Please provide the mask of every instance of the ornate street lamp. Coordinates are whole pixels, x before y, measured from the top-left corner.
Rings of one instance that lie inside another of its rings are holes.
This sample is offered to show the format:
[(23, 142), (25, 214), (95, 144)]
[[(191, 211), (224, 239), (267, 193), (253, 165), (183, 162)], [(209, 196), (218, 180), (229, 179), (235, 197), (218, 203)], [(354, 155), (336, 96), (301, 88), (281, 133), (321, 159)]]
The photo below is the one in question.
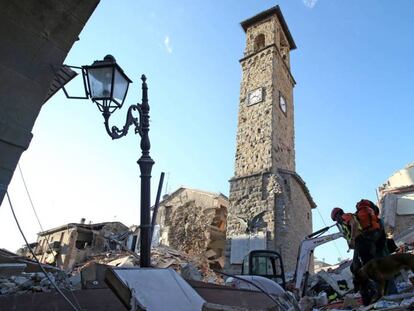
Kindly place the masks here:
[[(140, 215), (141, 219), (140, 230), (140, 267), (150, 267), (151, 235), (150, 212), (150, 188), (151, 172), (154, 162), (149, 154), (150, 148), (150, 142), (148, 134), (149, 130), (149, 110), (146, 77), (142, 74), (142, 103), (133, 105), (128, 108), (126, 122), (124, 126), (120, 129), (116, 126), (109, 127), (109, 119), (111, 115), (116, 109), (121, 108), (123, 104), (128, 91), (128, 86), (132, 82), (125, 74), (112, 55), (106, 55), (102, 61), (95, 61), (92, 65), (79, 67), (69, 66), (68, 67), (81, 69), (85, 88), (86, 97), (70, 97), (62, 85), (62, 87), (67, 97), (72, 98), (89, 98), (97, 105), (103, 116), (106, 130), (109, 136), (113, 139), (119, 139), (127, 134), (130, 126), (134, 125), (135, 134), (139, 134), (141, 138), (140, 146), (142, 151), (142, 154), (137, 163), (139, 164), (141, 175), (141, 204)], [(134, 117), (133, 111), (138, 112), (139, 117)]]
[(89, 95), (92, 101), (96, 103), (100, 111), (104, 112), (108, 111), (110, 113), (114, 112), (117, 108), (121, 108), (124, 102), (128, 89), (129, 83), (133, 83), (126, 75), (116, 62), (115, 58), (111, 55), (106, 55), (103, 60), (95, 61), (91, 66), (82, 66), (85, 77), (86, 76)]

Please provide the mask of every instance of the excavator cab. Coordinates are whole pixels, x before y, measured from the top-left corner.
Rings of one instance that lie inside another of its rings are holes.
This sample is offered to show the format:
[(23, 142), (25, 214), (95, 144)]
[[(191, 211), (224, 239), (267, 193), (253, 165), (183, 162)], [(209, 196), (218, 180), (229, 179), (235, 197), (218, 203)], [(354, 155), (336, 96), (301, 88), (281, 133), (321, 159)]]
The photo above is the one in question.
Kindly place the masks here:
[(283, 263), (281, 255), (277, 252), (268, 250), (255, 250), (250, 252), (244, 257), (242, 264), (242, 275), (255, 275), (265, 277), (274, 281), (284, 288), (285, 290), (286, 284)]

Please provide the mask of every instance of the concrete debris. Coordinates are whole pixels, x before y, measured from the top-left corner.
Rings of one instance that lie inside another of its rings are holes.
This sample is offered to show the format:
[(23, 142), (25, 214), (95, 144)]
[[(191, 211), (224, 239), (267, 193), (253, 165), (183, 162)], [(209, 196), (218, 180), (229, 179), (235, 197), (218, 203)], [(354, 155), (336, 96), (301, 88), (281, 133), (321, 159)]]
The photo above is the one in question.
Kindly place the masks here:
[[(64, 227), (43, 232), (42, 237), (56, 234), (62, 236), (61, 243), (53, 243), (48, 246), (43, 242), (37, 243), (39, 247), (50, 247), (53, 251), (47, 250), (38, 255), (44, 261), (49, 261), (63, 269), (42, 264), (48, 271), (48, 277), (40, 271), (39, 265), (32, 260), (18, 256), (5, 250), (1, 253), (3, 262), (0, 268), (0, 295), (4, 296), (29, 293), (54, 291), (53, 282), (61, 289), (70, 290), (99, 289), (107, 288), (104, 278), (105, 272), (109, 266), (120, 267), (139, 267), (140, 255), (131, 251), (126, 246), (129, 233), (128, 228), (112, 223), (92, 225), (78, 224), (69, 229)], [(171, 268), (187, 279), (220, 284), (224, 283), (222, 276), (214, 272), (210, 267), (211, 262), (216, 256), (215, 251), (207, 250), (206, 254), (191, 255), (179, 250), (164, 246), (152, 248), (151, 257), (151, 263), (154, 268)], [(75, 237), (66, 246), (65, 238), (66, 234), (68, 238)], [(80, 239), (84, 239), (85, 243), (79, 243)], [(50, 258), (60, 259), (50, 261)], [(105, 240), (101, 246), (97, 245)]]
[(353, 285), (352, 274), (350, 270), (351, 261), (349, 260), (343, 262), (338, 266), (334, 269), (331, 268), (326, 271), (325, 270), (321, 270), (316, 274), (310, 277), (310, 278), (306, 292), (309, 296), (315, 297), (322, 293), (326, 293), (327, 295), (328, 301), (332, 301), (339, 297), (345, 297), (345, 295), (353, 289)]
[(361, 297), (359, 293), (349, 293), (353, 290), (352, 281), (352, 275), (348, 274), (349, 264), (345, 262), (340, 265), (337, 269), (331, 269), (327, 271), (322, 271), (311, 277), (307, 291), (307, 295), (300, 300), (301, 311), (310, 310), (358, 310), (362, 311), (375, 310), (381, 310), (385, 311), (398, 310), (410, 310), (414, 308), (414, 287), (411, 281), (412, 273), (402, 271), (400, 276), (395, 277), (395, 286), (398, 294), (388, 295), (383, 297), (379, 300), (367, 306), (363, 306)]
[(224, 254), (226, 239), (226, 231), (228, 200), (225, 196), (219, 193), (213, 193), (187, 188), (180, 188), (167, 197), (160, 203), (159, 210), (157, 217), (157, 222), (160, 226), (160, 245), (165, 245), (194, 256), (198, 256), (207, 257), (210, 268), (221, 269), (224, 265)]
[[(13, 275), (17, 275), (21, 272), (40, 272), (42, 271), (39, 266), (37, 262), (26, 257), (20, 256), (4, 249), (0, 249), (0, 262), (2, 263), (0, 267), (0, 277), (7, 277)], [(53, 266), (48, 265), (43, 263), (43, 269), (49, 272), (57, 272), (61, 270)], [(26, 265), (24, 269), (20, 269), (24, 266), (22, 265)]]
[(201, 281), (202, 280), (202, 276), (200, 272), (194, 265), (190, 263), (185, 263), (187, 264), (184, 264), (181, 270), (181, 276), (185, 279), (193, 280), (197, 281)]
[[(37, 242), (31, 244), (33, 246), (32, 250), (40, 262), (52, 265), (69, 272), (79, 263), (85, 261), (86, 258), (106, 251), (108, 252), (120, 250), (127, 239), (129, 235), (128, 227), (119, 222), (107, 222), (92, 224), (86, 224), (83, 218), (80, 223), (71, 223), (39, 233)], [(23, 248), (20, 252), (24, 253), (25, 257), (32, 258), (32, 253), (28, 250)]]
[[(210, 283), (223, 284), (224, 282), (222, 275), (214, 272), (210, 267), (211, 262), (206, 257), (202, 255), (196, 256), (192, 256), (182, 251), (178, 251), (169, 247), (164, 246), (160, 246), (152, 249), (152, 266), (160, 268), (171, 268), (180, 274), (181, 274), (185, 279), (189, 269), (194, 272), (190, 276), (195, 277), (194, 281), (198, 279), (197, 273), (195, 273), (195, 270), (198, 270), (198, 272), (201, 276), (202, 281)], [(184, 276), (182, 272), (184, 268)]]
[(394, 236), (394, 239), (397, 245), (406, 252), (407, 251), (413, 251), (414, 249), (414, 227), (411, 227), (404, 230), (398, 234)]
[[(183, 252), (164, 246), (160, 246), (151, 249), (151, 263), (153, 267), (160, 268), (171, 268), (180, 274), (185, 278), (196, 280), (201, 280), (205, 282), (220, 284), (224, 283), (222, 276), (211, 269), (207, 258), (203, 256), (191, 256)], [(78, 273), (93, 263), (119, 267), (132, 267), (139, 266), (139, 254), (132, 254), (127, 251), (117, 251), (113, 252), (109, 252), (89, 257), (86, 261), (75, 268), (72, 273)]]
[(23, 263), (1, 263), (0, 266), (0, 277), (6, 277), (6, 278), (11, 276), (20, 274), (22, 272), (26, 269), (27, 265)]
[(71, 286), (74, 290), (80, 290), (81, 288), (81, 275), (79, 274), (75, 274), (68, 278), (68, 280)]
[(47, 276), (42, 272), (28, 273), (24, 272), (17, 276), (12, 276), (8, 278), (0, 278), (0, 295), (23, 294), (33, 292), (48, 292), (54, 289), (54, 287), (49, 280), (52, 280), (60, 289), (73, 289), (65, 274), (61, 272), (55, 273), (51, 273), (49, 272)]
[(399, 235), (404, 231), (411, 228), (414, 220), (414, 163), (410, 163), (405, 167), (394, 173), (383, 185), (378, 188), (379, 200), (379, 205), (384, 223), (386, 232), (390, 235)]
[(358, 293), (357, 295), (353, 294), (349, 294), (345, 296), (343, 302), (343, 308), (348, 309), (357, 309), (359, 306), (360, 308), (360, 302), (359, 300), (360, 296)]
[(400, 306), (402, 307), (406, 307), (413, 306), (414, 304), (414, 297), (410, 297), (412, 298), (406, 298), (401, 301)]

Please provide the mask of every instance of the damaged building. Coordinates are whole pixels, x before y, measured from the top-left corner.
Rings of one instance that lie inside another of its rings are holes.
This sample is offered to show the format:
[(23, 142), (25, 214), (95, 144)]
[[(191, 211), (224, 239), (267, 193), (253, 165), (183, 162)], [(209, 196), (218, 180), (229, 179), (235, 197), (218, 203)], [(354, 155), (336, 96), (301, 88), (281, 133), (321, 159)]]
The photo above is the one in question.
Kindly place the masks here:
[(208, 258), (211, 266), (223, 267), (224, 261), (224, 252), (226, 236), (226, 225), (228, 202), (228, 198), (224, 195), (220, 193), (214, 193), (181, 187), (177, 190), (168, 196), (160, 203), (159, 210), (157, 217), (157, 222), (160, 226), (160, 244), (165, 245), (192, 255), (204, 256)]
[(411, 163), (402, 169), (394, 173), (383, 185), (378, 188), (380, 206), (387, 232), (397, 237), (402, 233), (410, 228), (414, 222), (414, 163)]
[[(38, 233), (38, 238), (36, 243), (32, 244), (35, 255), (40, 262), (54, 265), (66, 271), (70, 271), (76, 264), (82, 262), (88, 257), (107, 251), (116, 250), (120, 248), (119, 241), (127, 240), (129, 233), (128, 227), (119, 222), (107, 222), (92, 224), (85, 224), (85, 219), (82, 219), (80, 223), (71, 223)], [(25, 255), (30, 258), (30, 254)]]

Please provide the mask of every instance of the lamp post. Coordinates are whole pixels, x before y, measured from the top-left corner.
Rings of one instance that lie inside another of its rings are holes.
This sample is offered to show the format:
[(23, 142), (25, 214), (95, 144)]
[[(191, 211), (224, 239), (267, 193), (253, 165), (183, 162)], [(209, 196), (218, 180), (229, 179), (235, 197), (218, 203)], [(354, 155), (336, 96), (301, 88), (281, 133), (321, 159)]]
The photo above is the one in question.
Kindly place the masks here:
[[(102, 113), (104, 120), (105, 128), (109, 136), (113, 139), (118, 139), (126, 135), (131, 125), (134, 125), (135, 134), (139, 134), (141, 138), (140, 146), (142, 154), (137, 162), (140, 168), (141, 187), (140, 228), (140, 267), (149, 267), (151, 264), (150, 258), (151, 236), (150, 211), (150, 188), (151, 172), (154, 162), (150, 156), (149, 124), (149, 116), (148, 91), (145, 74), (141, 76), (142, 84), (142, 103), (133, 105), (128, 108), (125, 126), (120, 129), (116, 126), (109, 127), (109, 119), (112, 113), (123, 105), (131, 81), (126, 75), (116, 62), (115, 58), (111, 55), (107, 55), (102, 61), (95, 61), (91, 66), (82, 66), (82, 70), (86, 94), (97, 106)], [(134, 117), (133, 112), (138, 112), (139, 117)]]

